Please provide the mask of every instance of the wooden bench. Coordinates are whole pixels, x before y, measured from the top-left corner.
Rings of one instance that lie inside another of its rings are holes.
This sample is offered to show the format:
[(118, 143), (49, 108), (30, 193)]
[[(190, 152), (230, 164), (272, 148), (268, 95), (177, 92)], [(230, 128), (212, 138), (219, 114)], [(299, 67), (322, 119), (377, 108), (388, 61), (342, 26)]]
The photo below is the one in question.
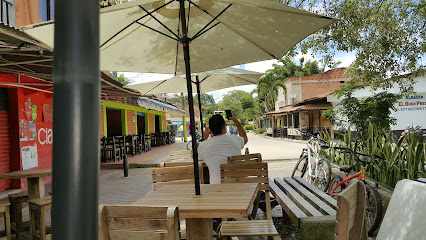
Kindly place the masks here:
[(269, 180), (269, 184), (271, 192), (283, 209), (283, 216), (284, 218), (288, 217), (291, 222), (298, 226), (301, 230), (301, 239), (307, 239), (305, 234), (311, 230), (320, 228), (320, 230), (326, 232), (327, 237), (330, 233), (333, 238), (336, 217), (337, 201), (325, 193), (315, 187), (300, 177), (290, 178), (292, 177), (286, 177), (284, 178), (275, 178), (273, 182), (270, 178)]

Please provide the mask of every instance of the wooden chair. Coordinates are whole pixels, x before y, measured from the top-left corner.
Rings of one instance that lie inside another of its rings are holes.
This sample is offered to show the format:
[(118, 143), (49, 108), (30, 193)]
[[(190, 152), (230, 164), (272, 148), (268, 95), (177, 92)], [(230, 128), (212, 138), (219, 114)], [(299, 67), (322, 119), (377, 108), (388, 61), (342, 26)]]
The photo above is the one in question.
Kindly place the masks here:
[(337, 196), (337, 203), (338, 207), (337, 211), (336, 222), (337, 222), (335, 230), (335, 240), (360, 240), (362, 236), (362, 232), (364, 221), (364, 216), (366, 200), (366, 192), (364, 184), (360, 181), (356, 181), (358, 182), (352, 184)]
[(260, 153), (255, 153), (253, 154), (241, 155), (233, 156), (229, 156), (228, 158), (228, 162), (229, 164), (234, 163), (240, 163), (257, 162), (262, 162), (262, 157)]
[(179, 215), (177, 207), (164, 207), (120, 205), (99, 205), (99, 223), (98, 234), (99, 240), (137, 239), (147, 239), (158, 240), (162, 239), (171, 240), (177, 240), (181, 239), (179, 233)]
[[(154, 191), (160, 187), (165, 185), (176, 184), (185, 184), (194, 183), (194, 169), (192, 164), (187, 166), (169, 167), (156, 168), (152, 169), (153, 190)], [(203, 183), (202, 166), (200, 162), (199, 167), (200, 179), (200, 183)]]
[(52, 206), (52, 196), (47, 196), (41, 198), (29, 200), (28, 203), (29, 203), (30, 219), (30, 239), (37, 239), (44, 240), (48, 239), (47, 232), (45, 214), (47, 210), (51, 210)]
[(152, 144), (150, 140), (150, 136), (149, 134), (145, 134), (144, 136), (146, 145), (144, 146), (146, 147), (145, 149), (146, 153), (147, 151), (151, 151)]
[(107, 161), (111, 161), (111, 160), (115, 162), (116, 160), (118, 161), (120, 160), (122, 151), (121, 150), (118, 144), (118, 140), (114, 137), (108, 137), (106, 140), (106, 144), (105, 148), (106, 154), (106, 159)]
[(133, 137), (135, 136), (129, 135), (128, 136), (124, 136), (125, 142), (126, 151), (127, 153), (132, 155), (132, 157), (135, 156), (136, 152), (136, 142), (135, 144), (136, 138)]
[(134, 136), (135, 144), (135, 149), (137, 154), (140, 155), (143, 151), (143, 144), (141, 139), (139, 135), (134, 135), (133, 138)]
[[(221, 164), (221, 180), (222, 184), (231, 183), (258, 183), (259, 185), (258, 200), (260, 197), (260, 193), (263, 189), (265, 191), (266, 213), (267, 220), (237, 221), (223, 221), (219, 234), (219, 238), (226, 237), (235, 237), (264, 236), (269, 237), (278, 236), (278, 233), (273, 223), (271, 209), (269, 188), (268, 167), (267, 163), (253, 162), (246, 163), (241, 163)], [(254, 219), (257, 212), (258, 204), (254, 205), (250, 218)]]

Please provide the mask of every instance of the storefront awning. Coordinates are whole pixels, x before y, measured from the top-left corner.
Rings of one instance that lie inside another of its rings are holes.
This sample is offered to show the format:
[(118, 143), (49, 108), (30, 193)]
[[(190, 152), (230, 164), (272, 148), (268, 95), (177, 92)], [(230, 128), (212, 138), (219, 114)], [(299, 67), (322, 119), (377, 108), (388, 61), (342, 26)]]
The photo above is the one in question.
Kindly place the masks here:
[(271, 115), (278, 116), (287, 114), (293, 112), (304, 111), (319, 110), (323, 110), (331, 108), (332, 106), (331, 104), (327, 102), (328, 103), (315, 103), (303, 105), (295, 107), (288, 108), (286, 109), (282, 109), (272, 112), (265, 113), (265, 115)]
[(145, 108), (159, 111), (177, 114), (181, 115), (185, 115), (187, 113), (186, 112), (171, 105), (155, 100), (145, 97), (139, 97), (137, 100), (139, 106), (141, 106)]

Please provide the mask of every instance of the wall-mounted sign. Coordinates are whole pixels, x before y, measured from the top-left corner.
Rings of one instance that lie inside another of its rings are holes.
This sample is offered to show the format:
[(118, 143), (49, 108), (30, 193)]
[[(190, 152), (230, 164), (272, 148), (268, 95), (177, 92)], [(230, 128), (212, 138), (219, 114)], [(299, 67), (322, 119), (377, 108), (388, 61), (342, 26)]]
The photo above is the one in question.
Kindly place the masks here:
[(37, 146), (29, 146), (21, 148), (22, 158), (22, 162), (23, 170), (38, 167), (38, 161)]

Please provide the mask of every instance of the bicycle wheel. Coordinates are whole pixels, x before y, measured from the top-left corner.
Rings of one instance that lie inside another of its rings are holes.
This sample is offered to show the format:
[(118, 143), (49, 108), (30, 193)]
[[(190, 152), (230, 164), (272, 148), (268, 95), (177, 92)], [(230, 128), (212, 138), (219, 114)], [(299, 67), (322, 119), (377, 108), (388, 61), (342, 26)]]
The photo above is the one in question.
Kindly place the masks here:
[[(192, 150), (193, 146), (192, 148), (192, 140), (190, 140), (189, 142), (188, 140), (187, 146), (187, 150)], [(196, 142), (197, 148), (199, 144), (199, 143), (197, 140)]]
[(381, 220), (383, 211), (382, 200), (380, 195), (377, 189), (376, 188), (369, 185), (366, 185), (366, 207), (365, 214), (367, 225), (368, 232), (369, 236), (373, 234), (377, 229), (379, 227)]
[[(345, 185), (343, 184), (336, 188), (336, 187), (339, 183), (343, 181), (343, 178), (337, 175), (331, 179), (328, 190), (328, 192), (331, 196), (332, 191), (334, 192), (332, 193), (338, 194), (344, 190), (345, 189)], [(334, 189), (336, 190), (333, 191), (333, 189)], [(335, 196), (332, 197), (336, 198)]]
[(329, 186), (331, 178), (331, 165), (328, 159), (320, 159), (318, 163), (318, 165), (316, 169), (316, 173), (314, 173), (311, 179), (311, 182), (314, 186), (323, 191), (326, 192)]
[(304, 174), (305, 174), (307, 169), (308, 161), (307, 155), (302, 155), (298, 161), (292, 173), (291, 177), (297, 176), (303, 178)]

